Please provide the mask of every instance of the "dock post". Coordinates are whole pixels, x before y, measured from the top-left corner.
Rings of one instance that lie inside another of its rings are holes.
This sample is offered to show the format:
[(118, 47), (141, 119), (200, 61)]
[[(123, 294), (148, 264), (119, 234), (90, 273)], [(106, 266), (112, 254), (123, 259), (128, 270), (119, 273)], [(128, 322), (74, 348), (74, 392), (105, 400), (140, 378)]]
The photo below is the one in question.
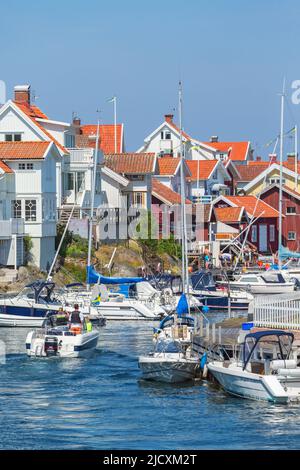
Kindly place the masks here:
[(211, 324), (207, 323), (206, 328), (206, 339), (209, 340), (210, 334), (210, 325)]
[(215, 323), (213, 323), (212, 326), (212, 342), (215, 343), (216, 339)]
[(219, 324), (218, 329), (218, 340), (219, 344), (221, 344), (221, 340), (222, 342), (221, 337), (221, 327)]
[(200, 335), (202, 338), (203, 334), (203, 318), (201, 315), (200, 320)]

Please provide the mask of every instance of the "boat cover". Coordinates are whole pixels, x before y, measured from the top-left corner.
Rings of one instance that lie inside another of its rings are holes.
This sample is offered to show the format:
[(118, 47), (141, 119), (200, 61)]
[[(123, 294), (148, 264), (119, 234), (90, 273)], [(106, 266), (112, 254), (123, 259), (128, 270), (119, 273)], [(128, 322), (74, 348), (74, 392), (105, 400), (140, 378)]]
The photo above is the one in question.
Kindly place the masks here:
[(98, 283), (99, 284), (113, 285), (120, 284), (132, 284), (144, 281), (145, 279), (141, 277), (134, 278), (118, 277), (106, 277), (96, 272), (93, 266), (88, 266), (87, 269), (87, 283), (90, 284), (94, 284)]

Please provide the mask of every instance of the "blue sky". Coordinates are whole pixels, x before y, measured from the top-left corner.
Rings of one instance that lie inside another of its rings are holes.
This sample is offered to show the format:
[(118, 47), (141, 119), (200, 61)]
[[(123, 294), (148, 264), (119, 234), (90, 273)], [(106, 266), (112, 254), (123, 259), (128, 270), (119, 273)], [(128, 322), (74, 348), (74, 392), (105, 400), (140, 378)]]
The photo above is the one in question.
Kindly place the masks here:
[[(74, 110), (86, 124), (96, 122), (96, 108), (102, 109), (102, 120), (106, 123), (113, 122), (112, 105), (105, 101), (114, 94), (118, 95), (118, 120), (125, 123), (126, 150), (135, 150), (142, 144), (144, 137), (161, 123), (163, 115), (177, 108), (177, 93), (179, 76), (183, 80), (184, 96), (184, 111), (183, 122), (185, 130), (195, 137), (205, 141), (212, 135), (219, 135), (221, 140), (251, 140), (257, 154), (267, 155), (269, 150), (263, 146), (278, 133), (280, 117), (280, 92), (284, 74), (287, 85), (286, 130), (300, 121), (300, 107), (291, 103), (291, 82), (300, 78), (300, 3), (296, 0), (253, 0), (249, 1), (235, 0), (116, 0), (111, 2), (99, 0), (46, 1), (42, 2), (13, 0), (1, 4), (0, 42), (1, 46), (0, 79), (5, 80), (9, 97), (14, 84), (30, 83), (39, 98), (36, 102), (51, 118), (69, 121)], [(292, 139), (286, 139), (286, 150), (290, 150)]]

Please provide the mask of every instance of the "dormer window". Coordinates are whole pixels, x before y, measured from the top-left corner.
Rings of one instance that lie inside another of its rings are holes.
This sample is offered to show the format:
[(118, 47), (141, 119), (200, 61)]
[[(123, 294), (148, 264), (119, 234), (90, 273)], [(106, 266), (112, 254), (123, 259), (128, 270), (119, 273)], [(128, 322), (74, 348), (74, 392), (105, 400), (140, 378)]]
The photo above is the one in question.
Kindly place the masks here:
[(12, 133), (10, 134), (5, 134), (5, 141), (8, 142), (17, 142), (22, 140), (21, 138), (21, 134), (17, 133)]
[(163, 130), (165, 131), (161, 131), (161, 140), (171, 140), (171, 132), (168, 130)]

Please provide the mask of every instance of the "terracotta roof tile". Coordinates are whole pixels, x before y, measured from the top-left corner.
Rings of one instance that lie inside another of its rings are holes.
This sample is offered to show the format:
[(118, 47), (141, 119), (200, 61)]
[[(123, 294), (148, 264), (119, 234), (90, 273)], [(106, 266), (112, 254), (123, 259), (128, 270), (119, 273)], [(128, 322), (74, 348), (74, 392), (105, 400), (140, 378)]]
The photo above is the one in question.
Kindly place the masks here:
[(241, 142), (203, 142), (207, 145), (214, 148), (219, 151), (228, 153), (228, 158), (231, 160), (242, 161), (246, 160), (249, 146), (249, 142), (247, 141), (243, 141)]
[(162, 176), (173, 176), (176, 172), (180, 163), (180, 158), (166, 157), (161, 157), (159, 158), (158, 159), (158, 174)]
[(122, 174), (152, 174), (154, 171), (155, 158), (155, 153), (121, 153), (119, 154), (106, 154), (104, 157), (105, 161), (105, 165), (115, 172)]
[(0, 160), (0, 169), (5, 173), (13, 173), (13, 170), (4, 162)]
[[(261, 217), (268, 218), (274, 217), (279, 218), (279, 212), (275, 209), (263, 201), (258, 199), (254, 196), (226, 196), (226, 199), (238, 207), (244, 207), (249, 216)], [(256, 206), (256, 211), (255, 209)]]
[(33, 121), (36, 126), (40, 128), (47, 137), (56, 144), (56, 145), (64, 154), (68, 154), (69, 153), (66, 148), (62, 145), (53, 137), (51, 133), (44, 128), (35, 118), (39, 118), (48, 119), (46, 115), (45, 115), (35, 106), (30, 106), (26, 104), (23, 104), (16, 102), (13, 103)]
[(197, 181), (198, 179), (198, 166), (199, 168), (199, 179), (202, 180), (206, 180), (208, 179), (218, 163), (218, 160), (186, 160), (186, 163), (190, 171), (192, 176), (188, 177), (189, 181)]
[[(115, 153), (115, 127), (112, 123), (111, 125), (100, 125), (100, 143), (99, 147), (103, 152), (105, 154), (110, 154)], [(95, 148), (96, 143), (97, 125), (84, 125), (80, 127), (81, 134), (76, 137), (76, 147), (90, 147)], [(123, 124), (116, 124), (117, 149), (117, 153), (122, 153), (123, 149)]]
[[(178, 193), (174, 191), (159, 181), (155, 178), (152, 178), (152, 195), (156, 197), (163, 202), (166, 202), (172, 204), (181, 204), (181, 195)], [(190, 201), (186, 199), (186, 204), (191, 204), (191, 201)]]
[(22, 141), (20, 142), (0, 142), (0, 159), (4, 160), (31, 159), (41, 159), (45, 156), (46, 151), (50, 144), (50, 142), (44, 142), (39, 141), (29, 142)]
[(217, 221), (224, 222), (224, 223), (228, 222), (229, 223), (240, 222), (243, 212), (242, 208), (240, 207), (220, 207), (218, 208), (214, 208), (214, 210), (216, 217)]

